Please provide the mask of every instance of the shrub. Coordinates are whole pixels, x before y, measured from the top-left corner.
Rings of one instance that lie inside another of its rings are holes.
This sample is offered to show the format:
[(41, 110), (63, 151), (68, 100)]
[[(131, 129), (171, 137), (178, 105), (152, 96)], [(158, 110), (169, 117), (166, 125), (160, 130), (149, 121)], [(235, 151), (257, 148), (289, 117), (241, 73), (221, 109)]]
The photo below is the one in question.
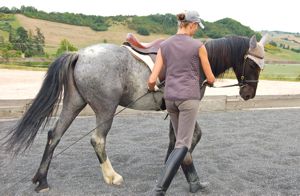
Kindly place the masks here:
[(141, 35), (147, 36), (151, 34), (149, 32), (146, 28), (142, 27), (140, 27), (137, 29), (137, 33)]

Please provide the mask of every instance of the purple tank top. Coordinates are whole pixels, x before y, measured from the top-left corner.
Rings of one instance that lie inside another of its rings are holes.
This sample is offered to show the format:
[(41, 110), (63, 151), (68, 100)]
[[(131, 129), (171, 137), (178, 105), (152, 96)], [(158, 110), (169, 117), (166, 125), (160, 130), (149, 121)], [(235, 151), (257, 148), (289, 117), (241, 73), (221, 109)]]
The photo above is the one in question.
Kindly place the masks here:
[(205, 79), (200, 62), (199, 52), (199, 48), (203, 45), (201, 41), (194, 39), (187, 35), (181, 34), (177, 34), (167, 39), (161, 43), (160, 47), (162, 55), (165, 68), (166, 76), (165, 83), (164, 98), (168, 100), (199, 100), (203, 97), (200, 94), (200, 82)]

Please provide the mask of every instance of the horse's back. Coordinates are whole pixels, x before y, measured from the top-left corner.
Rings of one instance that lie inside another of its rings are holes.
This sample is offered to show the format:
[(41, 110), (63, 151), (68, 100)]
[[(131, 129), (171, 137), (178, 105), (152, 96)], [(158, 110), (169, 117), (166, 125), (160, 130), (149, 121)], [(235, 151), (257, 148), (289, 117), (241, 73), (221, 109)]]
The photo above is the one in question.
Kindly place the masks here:
[(98, 44), (83, 49), (79, 51), (79, 57), (76, 65), (74, 69), (74, 78), (77, 88), (81, 92), (79, 93), (87, 99), (93, 99), (96, 97), (100, 97), (104, 99), (110, 97), (115, 97), (122, 93), (122, 82), (124, 79), (124, 61), (126, 61), (126, 51), (119, 46), (111, 44)]
[[(135, 59), (126, 48), (117, 45), (109, 44), (99, 44), (85, 48), (79, 51), (79, 57), (74, 70), (74, 77), (75, 83), (79, 92), (90, 105), (93, 104), (106, 103), (106, 105), (115, 105), (115, 103), (122, 105), (126, 105), (136, 99), (147, 91), (147, 81), (150, 74), (149, 68), (143, 63)], [(136, 109), (156, 109), (157, 107), (155, 103), (158, 101), (153, 100), (153, 96), (146, 96), (142, 102), (140, 102), (133, 107)], [(159, 95), (160, 98), (163, 95)]]

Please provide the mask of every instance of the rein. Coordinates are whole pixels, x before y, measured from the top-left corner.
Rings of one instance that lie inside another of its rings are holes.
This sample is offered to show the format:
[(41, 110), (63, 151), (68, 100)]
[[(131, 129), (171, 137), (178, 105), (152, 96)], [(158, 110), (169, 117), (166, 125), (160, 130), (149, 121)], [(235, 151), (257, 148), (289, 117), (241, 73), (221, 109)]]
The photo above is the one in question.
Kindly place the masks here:
[[(153, 92), (151, 91), (148, 90), (148, 91), (136, 99), (132, 101), (126, 106), (119, 111), (115, 113), (112, 117), (108, 119), (103, 121), (96, 125), (96, 127), (90, 130), (90, 131), (83, 135), (79, 138), (73, 142), (68, 146), (53, 156), (52, 160), (56, 158), (60, 155), (62, 154), (74, 145), (90, 134), (95, 130), (101, 125), (112, 119), (119, 114), (130, 107), (130, 106), (138, 101), (147, 95)], [(30, 173), (29, 173), (26, 175), (20, 180), (14, 183), (6, 189), (9, 189), (20, 183), (24, 180), (29, 177)], [(164, 80), (162, 83), (158, 85), (158, 88), (161, 88), (164, 84)]]

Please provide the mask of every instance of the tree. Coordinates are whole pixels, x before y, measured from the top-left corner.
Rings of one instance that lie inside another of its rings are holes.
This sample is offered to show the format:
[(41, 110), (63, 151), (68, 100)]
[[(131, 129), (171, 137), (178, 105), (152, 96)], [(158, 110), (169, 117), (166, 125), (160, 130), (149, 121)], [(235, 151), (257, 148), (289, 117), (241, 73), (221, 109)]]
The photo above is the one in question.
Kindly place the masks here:
[(12, 29), (9, 34), (9, 41), (12, 45), (14, 50), (20, 51), (25, 54), (26, 57), (30, 57), (36, 55), (44, 55), (44, 52), (45, 38), (40, 29), (36, 27), (36, 35), (32, 35), (34, 34), (30, 31), (28, 33), (23, 27), (19, 27), (16, 31)]
[(24, 54), (27, 49), (28, 49), (29, 45), (29, 37), (27, 31), (22, 27), (18, 27), (20, 28), (17, 28), (15, 37), (11, 39), (14, 49), (22, 51)]
[(35, 54), (39, 55), (43, 55), (44, 54), (45, 38), (40, 29), (41, 28), (36, 28), (36, 34), (33, 38), (32, 42), (35, 46)]
[(7, 7), (0, 7), (0, 12), (3, 13), (10, 13), (11, 12), (9, 8)]
[(271, 45), (275, 47), (277, 47), (277, 43), (271, 40), (269, 43)]
[(63, 39), (60, 43), (60, 47), (58, 49), (56, 53), (56, 56), (58, 56), (64, 53), (65, 52), (73, 51), (77, 51), (78, 49), (70, 43), (67, 39)]

